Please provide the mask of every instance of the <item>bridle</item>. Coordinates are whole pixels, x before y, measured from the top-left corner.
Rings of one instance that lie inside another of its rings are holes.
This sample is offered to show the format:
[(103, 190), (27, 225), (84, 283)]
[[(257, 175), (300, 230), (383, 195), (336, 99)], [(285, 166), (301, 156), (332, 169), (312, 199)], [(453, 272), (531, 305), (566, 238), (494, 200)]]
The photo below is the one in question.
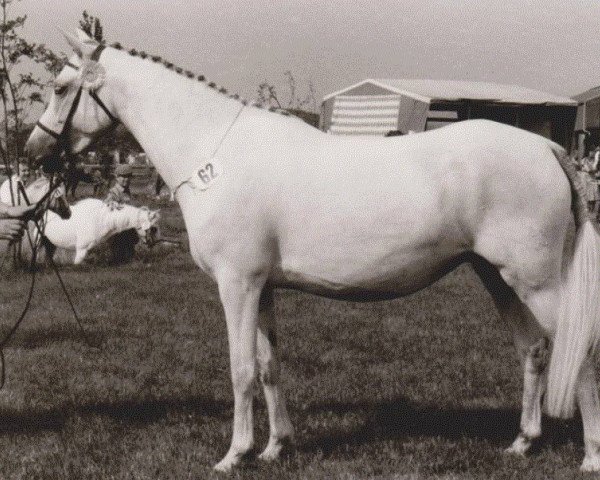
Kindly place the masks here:
[[(84, 88), (82, 82), (77, 91), (67, 115), (63, 123), (63, 127), (61, 131), (57, 132), (46, 126), (39, 120), (36, 125), (45, 132), (57, 140), (49, 156), (56, 161), (63, 151), (68, 160), (73, 156), (70, 141), (70, 134), (72, 126), (72, 120), (78, 108)], [(101, 108), (109, 118), (111, 122), (110, 128), (115, 128), (120, 122), (118, 118), (113, 115), (101, 99), (99, 98), (96, 90), (86, 89), (91, 97)], [(101, 55), (106, 46), (101, 44), (97, 46), (90, 58), (93, 61), (98, 62)], [(66, 65), (78, 71), (81, 68), (67, 61)]]

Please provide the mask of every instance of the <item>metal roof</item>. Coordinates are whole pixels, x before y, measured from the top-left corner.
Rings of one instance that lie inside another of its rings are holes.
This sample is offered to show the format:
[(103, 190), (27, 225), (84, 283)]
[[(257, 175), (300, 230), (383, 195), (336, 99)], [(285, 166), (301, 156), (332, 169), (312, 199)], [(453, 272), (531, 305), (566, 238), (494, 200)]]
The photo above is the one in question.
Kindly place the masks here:
[(515, 85), (511, 85), (488, 82), (452, 80), (413, 79), (367, 79), (359, 83), (328, 95), (323, 100), (325, 101), (330, 98), (349, 91), (366, 83), (370, 83), (395, 93), (415, 98), (424, 102), (471, 100), (492, 102), (496, 103), (577, 106), (577, 100)]
[(579, 103), (583, 103), (596, 99), (600, 97), (600, 86), (598, 86), (590, 89), (584, 92), (579, 94), (572, 97), (575, 100)]

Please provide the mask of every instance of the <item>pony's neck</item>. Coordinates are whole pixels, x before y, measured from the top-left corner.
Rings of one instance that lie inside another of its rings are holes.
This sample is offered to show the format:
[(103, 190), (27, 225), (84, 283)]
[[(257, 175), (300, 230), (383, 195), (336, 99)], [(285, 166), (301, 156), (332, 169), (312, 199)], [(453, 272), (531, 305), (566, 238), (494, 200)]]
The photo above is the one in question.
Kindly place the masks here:
[(161, 64), (129, 55), (125, 52), (108, 48), (101, 58), (107, 69), (106, 86), (99, 91), (100, 96), (108, 94), (120, 120), (130, 131), (143, 148), (169, 187), (173, 188), (188, 177), (194, 168), (199, 166), (204, 158), (209, 158), (220, 145), (243, 105), (216, 91), (205, 84), (171, 71)]

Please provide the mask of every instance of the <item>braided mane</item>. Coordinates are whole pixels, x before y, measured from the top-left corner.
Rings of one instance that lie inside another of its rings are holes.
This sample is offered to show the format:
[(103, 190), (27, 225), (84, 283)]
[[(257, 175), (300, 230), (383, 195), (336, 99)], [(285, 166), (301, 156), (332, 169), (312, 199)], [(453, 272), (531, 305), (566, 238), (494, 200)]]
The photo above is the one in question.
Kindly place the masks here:
[(135, 49), (125, 50), (118, 41), (110, 45), (113, 49), (124, 51), (132, 56), (150, 60), (155, 63), (159, 63), (169, 70), (193, 80), (205, 83), (209, 87), (228, 97), (239, 101), (244, 105), (248, 105), (257, 108), (265, 109), (287, 116), (291, 115), (289, 112), (283, 109), (263, 104), (259, 102), (250, 102), (236, 94), (229, 94), (226, 88), (218, 85), (214, 82), (207, 82), (205, 75), (196, 75), (190, 71), (177, 66), (170, 62), (163, 59), (159, 56), (149, 54), (143, 51), (138, 51)]

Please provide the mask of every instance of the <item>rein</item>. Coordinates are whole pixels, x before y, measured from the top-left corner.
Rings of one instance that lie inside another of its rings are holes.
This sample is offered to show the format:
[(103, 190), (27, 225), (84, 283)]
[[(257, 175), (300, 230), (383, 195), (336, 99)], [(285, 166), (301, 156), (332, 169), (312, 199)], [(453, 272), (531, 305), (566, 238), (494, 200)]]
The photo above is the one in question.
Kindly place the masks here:
[[(25, 317), (30, 307), (33, 296), (36, 278), (36, 264), (38, 251), (44, 240), (45, 220), (37, 217), (42, 216), (47, 209), (52, 194), (60, 187), (63, 182), (62, 178), (54, 183), (53, 176), (50, 181), (50, 186), (48, 190), (36, 205), (34, 212), (29, 221), (33, 222), (39, 235), (37, 238), (32, 238), (29, 231), (27, 231), (27, 237), (32, 250), (32, 254), (29, 267), (32, 274), (30, 286), (24, 308), (12, 327), (0, 342), (0, 389), (4, 388), (6, 377), (6, 365), (4, 351), (5, 347), (15, 334)], [(85, 330), (57, 266), (51, 257), (49, 257), (49, 262), (58, 280), (62, 290), (69, 305), (80, 332), (86, 344), (90, 347), (100, 349), (100, 342), (93, 342)], [(24, 188), (20, 183), (20, 191), (27, 205), (31, 205)]]
[[(60, 156), (64, 153), (66, 161), (71, 161), (73, 154), (71, 147), (70, 136), (72, 125), (72, 120), (78, 108), (84, 88), (82, 83), (78, 89), (64, 122), (62, 130), (58, 133), (46, 126), (41, 121), (37, 121), (37, 126), (57, 140), (50, 154), (43, 159), (43, 168), (49, 173), (53, 173), (48, 190), (38, 202), (26, 221), (33, 221), (40, 237), (33, 240), (28, 230), (27, 236), (32, 249), (32, 255), (30, 263), (30, 268), (32, 272), (32, 277), (25, 306), (13, 326), (0, 342), (0, 389), (4, 387), (6, 375), (4, 348), (13, 336), (24, 319), (30, 307), (35, 285), (36, 273), (35, 268), (38, 250), (44, 238), (45, 222), (40, 226), (37, 219), (48, 209), (49, 199), (65, 180), (61, 177), (59, 181), (53, 182), (54, 175), (60, 168)], [(50, 263), (56, 275), (81, 332), (87, 344), (94, 348), (99, 348), (100, 344), (91, 341), (85, 330), (54, 260), (50, 259)], [(100, 99), (95, 91), (89, 90), (89, 95), (98, 104), (111, 120), (111, 127), (115, 126), (120, 122)], [(97, 62), (105, 46), (99, 45), (92, 54), (91, 59)], [(19, 189), (26, 203), (30, 205), (24, 187), (20, 184)], [(69, 67), (79, 70), (75, 65), (68, 63)]]
[[(4, 387), (6, 376), (6, 372), (4, 348), (13, 336), (24, 319), (30, 307), (33, 296), (36, 278), (36, 272), (35, 267), (37, 259), (37, 253), (43, 237), (43, 231), (44, 225), (40, 227), (36, 218), (38, 215), (43, 214), (42, 209), (44, 204), (49, 202), (50, 196), (60, 185), (60, 181), (53, 184), (51, 179), (48, 191), (37, 204), (29, 219), (27, 219), (33, 221), (40, 234), (39, 240), (37, 239), (32, 240), (30, 233), (27, 230), (27, 236), (32, 250), (32, 254), (30, 262), (30, 269), (32, 273), (31, 281), (26, 301), (21, 313), (10, 330), (0, 342), (0, 390)], [(28, 205), (31, 205), (22, 183), (18, 184), (19, 192)]]

